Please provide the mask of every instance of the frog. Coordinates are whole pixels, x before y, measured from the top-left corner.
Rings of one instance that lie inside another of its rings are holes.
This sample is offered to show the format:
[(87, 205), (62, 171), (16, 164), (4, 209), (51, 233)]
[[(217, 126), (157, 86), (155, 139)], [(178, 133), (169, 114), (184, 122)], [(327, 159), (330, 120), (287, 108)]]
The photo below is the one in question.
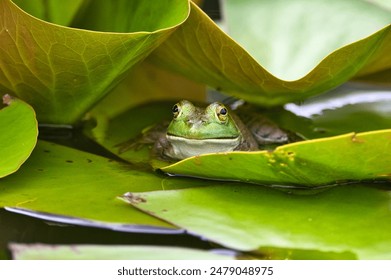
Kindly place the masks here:
[(217, 153), (225, 153), (235, 151), (253, 151), (270, 149), (273, 147), (295, 141), (299, 138), (291, 132), (281, 128), (274, 122), (262, 115), (247, 112), (245, 107), (237, 112), (220, 102), (214, 102), (205, 107), (199, 107), (187, 100), (181, 100), (172, 107), (172, 121), (159, 124), (143, 133), (137, 140), (130, 144), (126, 142), (120, 145), (120, 154), (130, 148), (140, 144), (153, 144), (152, 152), (155, 157), (168, 161), (176, 161), (204, 154)]

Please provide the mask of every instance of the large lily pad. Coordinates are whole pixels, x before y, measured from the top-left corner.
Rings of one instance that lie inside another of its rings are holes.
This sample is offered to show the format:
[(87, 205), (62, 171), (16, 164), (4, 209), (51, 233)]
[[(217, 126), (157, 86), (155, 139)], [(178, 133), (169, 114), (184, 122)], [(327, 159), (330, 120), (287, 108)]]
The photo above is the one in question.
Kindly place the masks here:
[(334, 137), (311, 140), (280, 146), (273, 151), (247, 152), (234, 152), (218, 154), (207, 154), (186, 159), (172, 165), (161, 168), (165, 172), (176, 174), (184, 174), (189, 176), (260, 183), (290, 185), (315, 186), (345, 182), (352, 180), (357, 181), (369, 179), (391, 180), (391, 129), (362, 133), (352, 133)]
[[(25, 100), (33, 106), (37, 113), (39, 121), (50, 123), (75, 123), (93, 105), (99, 101), (115, 85), (119, 82), (133, 65), (144, 58), (172, 33), (174, 29), (186, 19), (189, 9), (187, 1), (159, 1), (158, 5), (151, 5), (149, 1), (118, 1), (112, 2), (104, 1), (94, 2), (94, 10), (101, 16), (93, 21), (82, 21), (79, 25), (88, 28), (112, 32), (103, 32), (75, 29), (53, 24), (36, 18), (26, 13), (9, 0), (0, 0), (0, 39), (2, 43), (0, 49), (0, 90), (5, 90)], [(111, 13), (114, 9), (118, 13), (114, 16)], [(159, 21), (153, 16), (159, 14)], [(109, 2), (111, 9), (106, 8)], [(132, 18), (136, 21), (125, 20)], [(147, 13), (151, 17), (144, 17)]]
[(197, 184), (197, 182), (177, 182), (173, 184), (171, 180), (157, 176), (150, 172), (135, 170), (127, 164), (62, 146), (57, 145), (42, 141), (39, 141), (36, 148), (29, 159), (17, 173), (0, 180), (0, 207), (10, 207), (15, 209), (39, 211), (53, 215), (57, 215), (93, 221), (98, 225), (106, 224), (110, 227), (116, 224), (139, 225), (147, 225), (153, 227), (167, 228), (169, 225), (139, 211), (133, 211), (120, 203), (116, 197), (127, 191), (142, 191), (162, 189)]
[(310, 254), (306, 257), (322, 256), (321, 252), (339, 253), (341, 258), (349, 257), (363, 259), (391, 259), (391, 238), (389, 233), (391, 229), (391, 222), (389, 185), (382, 185), (389, 190), (379, 189), (357, 185), (346, 186), (330, 189), (313, 195), (301, 195), (257, 186), (225, 184), (225, 186), (141, 193), (133, 194), (139, 197), (138, 202), (131, 200), (132, 205), (173, 224), (224, 246), (238, 250), (268, 252), (272, 248), (271, 252), (300, 250), (309, 251), (313, 250), (319, 254)]
[(65, 2), (60, 0), (40, 1), (35, 1), (13, 0), (14, 3), (30, 14), (43, 20), (57, 24), (67, 26), (71, 24), (77, 14), (85, 7), (89, 0), (70, 0)]
[(35, 117), (35, 112), (29, 105), (18, 99), (14, 99), (6, 94), (3, 98), (4, 107), (0, 104), (0, 178), (8, 175), (19, 169), (21, 165), (25, 162), (30, 155), (36, 145), (38, 133), (37, 121)]
[(308, 139), (334, 136), (350, 132), (362, 132), (387, 129), (391, 128), (391, 91), (386, 88), (373, 88), (357, 84), (348, 84), (316, 97), (310, 98), (299, 104), (287, 104), (284, 106), (286, 110), (273, 111), (275, 118), (278, 123), (302, 134)]
[[(164, 42), (153, 54), (151, 58), (157, 64), (233, 95), (264, 106), (268, 106), (286, 103), (290, 101), (300, 100), (330, 89), (352, 78), (357, 74), (364, 75), (390, 68), (391, 64), (388, 54), (391, 48), (390, 25), (391, 16), (389, 12), (363, 1), (348, 0), (344, 1), (298, 1), (252, 1), (231, 1), (241, 7), (232, 9), (240, 19), (232, 22), (239, 34), (249, 34), (243, 47), (248, 47), (246, 43), (255, 41), (256, 45), (245, 49), (219, 29), (196, 5), (192, 4), (190, 16), (171, 37)], [(352, 21), (352, 17), (366, 18), (364, 20)], [(307, 34), (304, 39), (300, 34)], [(309, 10), (308, 5), (314, 8)], [(254, 59), (259, 57), (260, 61)]]
[(52, 246), (40, 244), (31, 245), (19, 244), (11, 244), (10, 248), (14, 259), (21, 260), (30, 260), (34, 259), (39, 260), (73, 260), (77, 259), (94, 260), (163, 260), (194, 259), (205, 260), (209, 259), (216, 260), (216, 259), (227, 260), (233, 259), (233, 256), (217, 254), (212, 252), (194, 249), (175, 247), (143, 246), (109, 246), (87, 245), (76, 245), (68, 246), (54, 245)]

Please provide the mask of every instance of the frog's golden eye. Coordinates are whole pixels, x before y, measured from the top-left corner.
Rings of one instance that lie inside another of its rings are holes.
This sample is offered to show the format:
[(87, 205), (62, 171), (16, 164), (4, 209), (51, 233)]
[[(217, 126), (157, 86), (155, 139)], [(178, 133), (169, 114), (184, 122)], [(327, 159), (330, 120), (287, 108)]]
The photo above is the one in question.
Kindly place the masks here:
[(173, 117), (176, 118), (179, 116), (181, 109), (180, 111), (180, 107), (179, 104), (175, 104), (172, 108)]
[(226, 122), (228, 118), (228, 112), (227, 108), (223, 105), (219, 105), (216, 109), (216, 114), (218, 118), (221, 122)]

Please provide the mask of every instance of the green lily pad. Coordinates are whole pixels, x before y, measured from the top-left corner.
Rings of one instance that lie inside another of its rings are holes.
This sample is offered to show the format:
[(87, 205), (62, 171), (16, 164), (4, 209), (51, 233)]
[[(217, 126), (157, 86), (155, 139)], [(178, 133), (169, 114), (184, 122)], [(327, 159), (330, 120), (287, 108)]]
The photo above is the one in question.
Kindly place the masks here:
[(271, 115), (277, 117), (277, 122), (290, 128), (300, 133), (310, 139), (315, 138), (334, 136), (351, 132), (362, 132), (387, 129), (391, 127), (391, 95), (389, 90), (380, 88), (372, 88), (356, 84), (348, 84), (329, 92), (316, 97), (310, 98), (299, 104), (288, 104), (284, 106), (287, 111), (280, 110)]
[[(90, 111), (88, 115), (99, 120), (106, 121), (110, 120), (127, 111), (137, 106), (157, 100), (177, 100), (183, 98), (185, 93), (187, 98), (193, 100), (204, 101), (206, 93), (206, 86), (201, 84), (196, 83), (180, 75), (166, 71), (150, 63), (144, 61), (132, 68), (124, 80), (116, 87)], [(132, 98), (128, 97), (131, 92)]]
[[(334, 188), (314, 194), (303, 195), (250, 185), (236, 184), (227, 184), (224, 186), (164, 191), (159, 191), (133, 194), (139, 197), (138, 203), (133, 200), (129, 202), (136, 207), (184, 229), (192, 233), (227, 247), (244, 251), (252, 251), (256, 250), (262, 253), (267, 253), (270, 247), (282, 250), (299, 250), (335, 253), (344, 258), (349, 256), (360, 259), (391, 259), (391, 238), (389, 233), (391, 229), (390, 194), (389, 184), (381, 186), (386, 190), (359, 185), (353, 185)], [(125, 195), (123, 199), (127, 200)]]
[[(246, 40), (238, 39), (240, 43), (255, 42), (253, 47), (243, 43), (244, 48), (218, 28), (196, 5), (192, 4), (189, 18), (149, 57), (160, 66), (184, 75), (189, 78), (205, 83), (226, 93), (263, 106), (270, 106), (300, 100), (331, 89), (358, 75), (366, 75), (391, 68), (391, 61), (387, 58), (391, 48), (390, 25), (391, 16), (389, 12), (367, 2), (351, 0), (315, 1), (310, 3), (304, 0), (290, 1), (228, 1), (228, 5), (235, 2), (240, 8), (232, 8), (232, 13), (236, 15), (233, 24), (237, 34), (244, 34)], [(352, 21), (352, 17), (366, 19)]]
[(60, 0), (40, 1), (41, 0), (35, 1), (11, 0), (25, 11), (34, 16), (44, 20), (50, 22), (61, 25), (68, 26), (71, 24), (77, 14), (85, 7), (89, 0), (69, 0), (65, 2)]
[(22, 260), (76, 260), (135, 260), (197, 260), (231, 260), (235, 257), (218, 254), (208, 251), (194, 249), (175, 247), (143, 246), (110, 246), (88, 245), (74, 245), (70, 246), (60, 245), (48, 245), (38, 244), (34, 245), (16, 244), (11, 244), (10, 249), (12, 253), (13, 259)]
[[(98, 13), (100, 17), (88, 22), (90, 28), (108, 32), (102, 32), (70, 28), (50, 23), (29, 15), (9, 0), (0, 0), (0, 17), (4, 20), (0, 22), (0, 39), (2, 43), (0, 49), (0, 89), (11, 93), (26, 101), (35, 108), (39, 122), (72, 124), (79, 120), (89, 109), (106, 95), (126, 74), (131, 67), (144, 58), (173, 32), (177, 26), (187, 18), (189, 11), (188, 1), (160, 1), (152, 6), (150, 1), (93, 1), (94, 12)], [(85, 26), (86, 22), (81, 22), (78, 26)], [(159, 13), (159, 22), (154, 16)], [(115, 17), (111, 12), (116, 11)], [(89, 15), (94, 14), (89, 10)], [(111, 6), (110, 10), (107, 5)]]
[(270, 72), (284, 80), (296, 80), (302, 78), (314, 68), (326, 57), (338, 49), (360, 40), (390, 24), (391, 17), (388, 11), (366, 1), (346, 0), (317, 0), (309, 2), (305, 0), (278, 0), (274, 1), (260, 0), (226, 0), (225, 9), (229, 34), (251, 54), (260, 63)]
[(390, 180), (391, 176), (391, 130), (382, 130), (364, 133), (352, 133), (334, 137), (311, 140), (280, 146), (273, 151), (245, 152), (233, 152), (217, 154), (207, 154), (189, 158), (168, 166), (161, 168), (164, 172), (204, 178), (241, 181), (264, 184), (299, 185), (308, 187), (352, 181), (372, 179)]
[(139, 211), (130, 209), (118, 201), (117, 196), (129, 191), (148, 191), (162, 189), (179, 188), (184, 186), (203, 185), (204, 181), (195, 182), (188, 180), (160, 177), (153, 173), (134, 169), (134, 166), (66, 147), (43, 141), (39, 141), (29, 160), (25, 163), (17, 173), (0, 180), (0, 207), (7, 207), (15, 209), (43, 212), (49, 214), (76, 218), (95, 222), (98, 226), (105, 224), (109, 227), (124, 224), (129, 225), (158, 227), (163, 229), (172, 227), (161, 221)]
[(38, 133), (38, 126), (34, 110), (26, 103), (18, 99), (14, 99), (8, 95), (3, 95), (3, 102), (5, 107), (0, 106), (0, 178), (4, 177), (18, 170), (23, 163), (27, 160), (36, 145)]

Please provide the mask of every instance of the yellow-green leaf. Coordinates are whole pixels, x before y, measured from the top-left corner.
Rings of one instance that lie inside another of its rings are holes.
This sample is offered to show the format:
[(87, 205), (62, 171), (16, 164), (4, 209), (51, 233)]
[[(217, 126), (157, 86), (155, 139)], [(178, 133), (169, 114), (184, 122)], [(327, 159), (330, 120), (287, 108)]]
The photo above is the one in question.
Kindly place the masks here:
[(163, 171), (168, 173), (215, 179), (232, 180), (264, 184), (315, 186), (353, 181), (373, 179), (391, 180), (391, 130), (382, 130), (357, 134), (353, 133), (332, 137), (298, 142), (278, 147), (275, 151), (243, 152), (233, 152), (217, 154), (207, 154), (186, 159), (172, 165), (163, 167)]
[(23, 163), (27, 160), (36, 145), (38, 133), (38, 126), (34, 111), (29, 105), (19, 99), (15, 99), (8, 95), (4, 95), (3, 98), (4, 108), (0, 103), (0, 178), (8, 175), (18, 170)]
[(246, 251), (259, 251), (260, 255), (269, 254), (271, 258), (291, 258), (290, 252), (302, 254), (300, 258), (326, 258), (391, 259), (391, 237), (389, 233), (391, 229), (391, 217), (389, 184), (380, 185), (378, 190), (372, 186), (354, 185), (337, 187), (313, 194), (296, 192), (292, 190), (282, 191), (263, 187), (239, 184), (226, 184), (221, 186), (141, 193), (136, 194), (144, 203), (131, 203), (138, 208), (195, 234), (229, 248)]
[[(391, 49), (391, 17), (390, 13), (377, 6), (364, 1), (348, 0), (343, 1), (335, 0), (331, 1), (321, 0), (310, 2), (304, 0), (264, 1), (232, 1), (227, 4), (236, 3), (238, 8), (232, 6), (232, 12), (238, 19), (233, 21), (233, 39), (226, 34), (203, 13), (196, 5), (192, 4), (190, 16), (171, 37), (162, 44), (153, 54), (151, 59), (159, 65), (200, 82), (204, 82), (211, 86), (229, 94), (263, 106), (270, 106), (300, 100), (331, 89), (358, 75), (368, 75), (391, 67), (390, 53)], [(245, 37), (237, 39), (242, 45), (235, 41), (237, 35)], [(352, 21), (356, 17), (361, 19)]]
[[(183, 0), (171, 1), (160, 1), (151, 6), (150, 1), (93, 1), (94, 12), (98, 13), (101, 17), (87, 23), (86, 28), (112, 32), (102, 32), (70, 28), (50, 23), (29, 15), (9, 0), (0, 0), (0, 69), (0, 90), (6, 90), (26, 101), (34, 107), (39, 121), (49, 123), (74, 123), (82, 117), (84, 113), (106, 95), (124, 76), (133, 65), (143, 59), (173, 32), (175, 28), (187, 18), (189, 11), (188, 2)], [(102, 21), (103, 17), (112, 21)], [(161, 21), (156, 20), (158, 14)], [(112, 14), (113, 10), (119, 14)]]

